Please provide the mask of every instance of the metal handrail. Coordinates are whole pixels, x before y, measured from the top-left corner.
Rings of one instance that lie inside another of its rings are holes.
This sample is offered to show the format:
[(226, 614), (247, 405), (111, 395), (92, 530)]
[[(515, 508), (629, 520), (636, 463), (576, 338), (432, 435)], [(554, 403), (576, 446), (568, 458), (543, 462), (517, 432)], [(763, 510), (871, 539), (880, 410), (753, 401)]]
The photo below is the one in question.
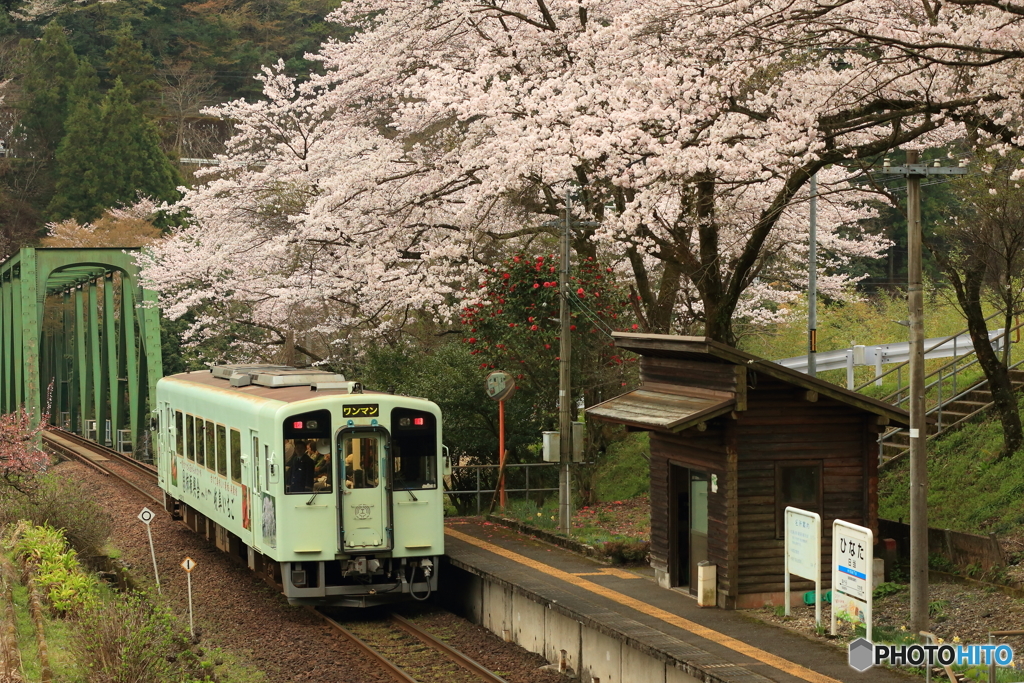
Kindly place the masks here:
[[(973, 384), (958, 394), (926, 411), (926, 416), (939, 412), (938, 423), (939, 430), (933, 434), (926, 434), (926, 440), (931, 441), (947, 429), (950, 429), (971, 418), (995, 404), (994, 400), (983, 405), (976, 410), (947, 425), (943, 429), (942, 422), (942, 409), (960, 400), (965, 396), (984, 387), (989, 379), (985, 378)], [(898, 427), (886, 432), (878, 437), (880, 462), (882, 457), (882, 445), (898, 433), (906, 431), (906, 428)], [(883, 463), (890, 463), (904, 455), (910, 449), (905, 449)], [(1009, 366), (1007, 370), (1014, 370), (1024, 365), (1024, 358)], [(978, 362), (976, 358), (971, 364)]]
[[(909, 361), (897, 365), (885, 372), (860, 385), (854, 387), (854, 391), (860, 391), (869, 385), (878, 381), (895, 372), (899, 373), (903, 367), (909, 365)], [(943, 339), (932, 346), (924, 350), (925, 354), (943, 345), (944, 344), (970, 332), (969, 327)], [(998, 311), (984, 319), (985, 323), (999, 315), (1004, 315), (1003, 311)], [(901, 391), (899, 388), (897, 391), (881, 399), (888, 402), (890, 399)]]
[[(960, 370), (966, 369), (978, 362), (976, 355), (976, 350), (972, 348), (972, 351), (961, 356), (957, 356), (952, 360), (928, 374), (925, 379), (939, 374), (939, 379), (932, 383), (925, 386), (925, 393), (934, 386), (941, 381), (941, 373), (950, 368), (954, 367), (965, 359), (974, 356), (975, 359), (963, 366)], [(994, 338), (990, 339), (990, 343), (1009, 338), (1009, 335), (1014, 332), (1020, 332), (1024, 327), (1024, 323), (1018, 323), (1015, 327), (1002, 331), (1004, 332)], [(901, 386), (895, 391), (880, 400), (891, 402), (893, 398), (898, 396), (905, 391), (909, 391), (909, 384), (906, 388)], [(894, 404), (898, 406), (909, 399), (909, 395), (896, 400)], [(955, 392), (956, 379), (958, 370), (953, 370), (954, 392)], [(1018, 342), (1004, 341), (1004, 344), (1012, 344)]]

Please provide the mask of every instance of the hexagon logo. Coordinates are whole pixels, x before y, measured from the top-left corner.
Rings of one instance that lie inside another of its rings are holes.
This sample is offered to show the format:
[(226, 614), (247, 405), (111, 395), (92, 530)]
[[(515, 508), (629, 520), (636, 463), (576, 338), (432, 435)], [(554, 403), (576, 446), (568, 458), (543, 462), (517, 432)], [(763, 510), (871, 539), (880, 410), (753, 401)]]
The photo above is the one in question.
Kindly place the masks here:
[(849, 665), (859, 672), (863, 672), (872, 667), (874, 658), (874, 647), (872, 643), (865, 638), (859, 638), (849, 644)]

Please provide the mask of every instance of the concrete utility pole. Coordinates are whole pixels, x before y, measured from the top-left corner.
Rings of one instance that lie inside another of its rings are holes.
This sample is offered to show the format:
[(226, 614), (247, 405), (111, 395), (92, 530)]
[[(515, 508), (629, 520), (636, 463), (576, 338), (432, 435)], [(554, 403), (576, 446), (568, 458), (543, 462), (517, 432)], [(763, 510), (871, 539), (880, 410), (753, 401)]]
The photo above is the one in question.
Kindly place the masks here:
[(571, 214), (570, 199), (570, 190), (566, 189), (566, 215), (560, 243), (560, 274), (559, 278), (560, 306), (559, 384), (559, 527), (563, 534), (569, 535), (571, 528), (572, 507), (571, 494), (572, 424), (570, 375), (571, 367), (571, 320), (569, 303), (570, 241)]
[(920, 198), (920, 178), (930, 175), (948, 175), (965, 174), (968, 169), (961, 167), (942, 167), (937, 160), (932, 168), (920, 163), (917, 150), (909, 150), (905, 166), (899, 167), (883, 166), (882, 173), (903, 175), (908, 181), (907, 214), (908, 236), (908, 308), (910, 327), (909, 390), (910, 436), (910, 537), (911, 623), (914, 634), (929, 630), (928, 599), (928, 531), (927, 508), (928, 475), (927, 468), (927, 429), (925, 408), (922, 261), (922, 234)]
[(808, 362), (807, 369), (810, 376), (816, 376), (816, 242), (817, 204), (817, 182), (815, 173), (810, 180), (810, 211), (809, 248), (808, 323)]

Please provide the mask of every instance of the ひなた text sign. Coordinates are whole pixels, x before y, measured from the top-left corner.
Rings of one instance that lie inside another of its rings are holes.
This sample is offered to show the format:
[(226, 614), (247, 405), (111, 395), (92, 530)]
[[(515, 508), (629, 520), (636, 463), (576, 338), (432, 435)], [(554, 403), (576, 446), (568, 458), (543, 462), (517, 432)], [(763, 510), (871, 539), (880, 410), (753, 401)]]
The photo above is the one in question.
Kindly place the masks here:
[(870, 529), (836, 519), (833, 524), (832, 581), (832, 603), (831, 634), (836, 635), (837, 617), (841, 611), (852, 619), (863, 622), (866, 630), (866, 637), (870, 642), (872, 635), (871, 608), (872, 604), (873, 535)]

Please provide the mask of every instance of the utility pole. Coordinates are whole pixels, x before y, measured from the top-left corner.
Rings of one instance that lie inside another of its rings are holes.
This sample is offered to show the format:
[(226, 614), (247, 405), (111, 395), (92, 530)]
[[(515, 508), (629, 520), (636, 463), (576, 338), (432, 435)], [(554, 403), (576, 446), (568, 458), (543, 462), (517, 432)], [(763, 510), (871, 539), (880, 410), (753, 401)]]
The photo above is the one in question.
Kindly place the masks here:
[(810, 214), (809, 247), (808, 322), (808, 363), (807, 368), (809, 376), (816, 377), (816, 244), (817, 202), (817, 184), (815, 172), (810, 179)]
[(929, 175), (956, 175), (968, 173), (964, 167), (942, 167), (938, 161), (931, 167), (919, 163), (919, 152), (909, 149), (905, 166), (891, 167), (886, 159), (882, 173), (902, 175), (907, 178), (908, 280), (908, 308), (910, 327), (909, 389), (910, 437), (910, 565), (910, 620), (914, 634), (929, 630), (928, 587), (928, 531), (927, 508), (928, 476), (927, 465), (927, 429), (925, 408), (922, 261), (922, 234), (920, 198), (920, 179)]
[(571, 367), (571, 320), (569, 304), (570, 242), (571, 212), (570, 199), (570, 190), (566, 189), (566, 216), (560, 244), (560, 274), (559, 278), (560, 306), (559, 384), (559, 529), (568, 536), (571, 530), (571, 522), (572, 512), (570, 467), (572, 455), (572, 424), (570, 375)]

